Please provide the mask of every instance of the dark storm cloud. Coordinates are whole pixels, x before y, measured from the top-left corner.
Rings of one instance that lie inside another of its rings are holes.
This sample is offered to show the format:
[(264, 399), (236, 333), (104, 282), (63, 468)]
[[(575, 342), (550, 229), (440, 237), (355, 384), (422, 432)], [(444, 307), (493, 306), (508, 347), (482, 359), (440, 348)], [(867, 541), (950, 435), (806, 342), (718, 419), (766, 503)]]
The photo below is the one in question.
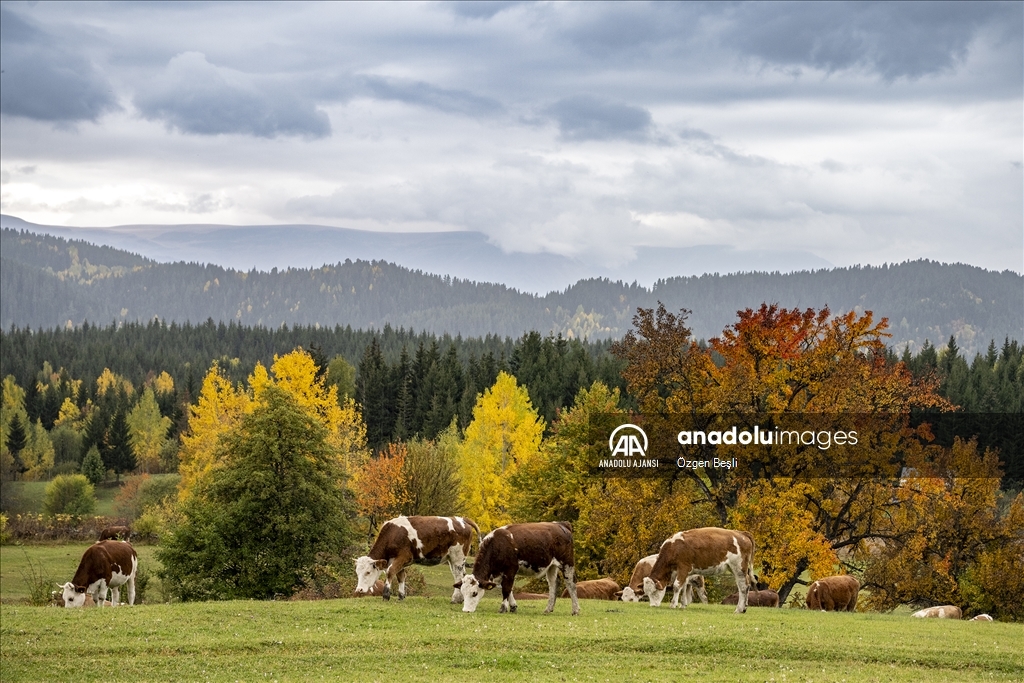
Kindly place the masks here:
[(1022, 3), (887, 2), (879, 3), (749, 3), (726, 10), (727, 27), (721, 35), (723, 43), (741, 52), (773, 64), (796, 67), (807, 66), (830, 72), (857, 67), (872, 70), (888, 81), (903, 77), (913, 79), (949, 70), (965, 58), (971, 41), (982, 26), (1011, 24), (1019, 29), (1022, 19)]
[(134, 104), (144, 117), (151, 120), (161, 120), (182, 132), (202, 135), (239, 134), (265, 138), (284, 136), (300, 136), (308, 138), (323, 138), (331, 134), (330, 121), (325, 113), (317, 109), (315, 103), (289, 84), (266, 77), (259, 78), (213, 65), (200, 53), (191, 52), (181, 54), (171, 59), (163, 73), (139, 89)]
[(559, 127), (561, 138), (572, 141), (623, 139), (638, 141), (649, 139), (651, 133), (652, 119), (650, 112), (641, 107), (608, 101), (588, 95), (576, 95), (559, 100), (545, 109), (545, 113), (554, 118)]
[(0, 62), (3, 71), (0, 83), (0, 113), (11, 116), (20, 116), (36, 120), (67, 123), (97, 120), (102, 114), (119, 108), (107, 80), (100, 74), (87, 57), (48, 33), (32, 25), (17, 14), (0, 6)]
[(399, 101), (405, 103), (434, 109), (447, 113), (454, 113), (472, 116), (490, 116), (502, 113), (505, 108), (495, 100), (463, 90), (441, 88), (424, 82), (389, 79), (378, 77), (367, 77), (363, 80), (369, 92), (378, 99)]

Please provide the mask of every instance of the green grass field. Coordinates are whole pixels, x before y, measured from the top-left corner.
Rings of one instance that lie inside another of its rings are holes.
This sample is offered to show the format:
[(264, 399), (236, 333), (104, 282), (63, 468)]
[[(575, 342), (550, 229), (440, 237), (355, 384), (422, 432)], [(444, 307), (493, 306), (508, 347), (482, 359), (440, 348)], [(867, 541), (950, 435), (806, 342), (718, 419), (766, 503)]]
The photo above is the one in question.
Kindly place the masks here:
[[(43, 501), (46, 487), (50, 482), (46, 481), (30, 482), (17, 481), (8, 483), (12, 490), (12, 498), (17, 501), (15, 506), (19, 512), (36, 514), (43, 513)], [(96, 506), (93, 514), (100, 516), (116, 516), (114, 500), (120, 490), (119, 486), (112, 482), (95, 486)]]
[[(444, 567), (424, 568), (429, 596), (405, 600), (351, 599), (311, 602), (250, 602), (147, 604), (131, 608), (68, 610), (19, 604), (17, 565), (27, 556), (63, 577), (73, 572), (85, 544), (69, 546), (2, 547), (3, 584), (0, 588), (0, 677), (3, 681), (338, 680), (381, 681), (535, 681), (699, 680), (704, 681), (1024, 681), (1024, 626), (1013, 624), (914, 620), (904, 615), (814, 613), (802, 610), (750, 609), (746, 615), (734, 615), (729, 607), (694, 605), (684, 611), (638, 604), (584, 601), (580, 617), (570, 617), (568, 600), (559, 600), (553, 615), (543, 615), (544, 602), (522, 601), (517, 614), (498, 615), (498, 592), (491, 592), (474, 615), (448, 603), (450, 576)], [(152, 547), (140, 546), (141, 561), (153, 571)]]

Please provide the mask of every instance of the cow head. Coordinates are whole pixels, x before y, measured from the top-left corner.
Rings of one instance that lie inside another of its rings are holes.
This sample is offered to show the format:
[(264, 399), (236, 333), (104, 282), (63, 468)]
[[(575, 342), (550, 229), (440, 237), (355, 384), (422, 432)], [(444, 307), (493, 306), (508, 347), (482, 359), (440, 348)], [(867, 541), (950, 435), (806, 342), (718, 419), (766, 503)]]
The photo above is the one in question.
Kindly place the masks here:
[(649, 599), (651, 607), (659, 607), (665, 595), (667, 587), (660, 582), (656, 582), (649, 577), (644, 577), (644, 593)]
[(476, 609), (486, 590), (493, 588), (497, 585), (492, 581), (479, 581), (475, 575), (469, 575), (459, 582), (454, 584), (454, 588), (459, 589), (463, 597), (463, 612), (475, 612)]
[(355, 589), (355, 593), (370, 593), (381, 572), (386, 568), (387, 564), (386, 560), (374, 560), (368, 556), (363, 556), (355, 559), (355, 567), (357, 578), (357, 585)]
[(619, 599), (624, 602), (640, 602), (640, 596), (636, 593), (632, 587), (626, 586), (619, 594)]
[(86, 601), (86, 587), (77, 587), (70, 581), (57, 586), (63, 589), (62, 596), (64, 607), (69, 608), (80, 608), (84, 606)]

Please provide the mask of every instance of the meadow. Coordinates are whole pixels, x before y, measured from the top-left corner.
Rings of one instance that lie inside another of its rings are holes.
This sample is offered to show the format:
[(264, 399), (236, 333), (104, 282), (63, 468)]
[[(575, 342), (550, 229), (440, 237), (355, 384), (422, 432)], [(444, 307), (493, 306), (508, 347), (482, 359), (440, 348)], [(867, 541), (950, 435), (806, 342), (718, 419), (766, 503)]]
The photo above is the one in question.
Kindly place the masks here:
[[(620, 681), (699, 680), (704, 681), (1024, 681), (1024, 626), (1013, 624), (910, 619), (906, 614), (822, 613), (787, 609), (750, 609), (746, 615), (733, 615), (731, 607), (692, 605), (684, 611), (638, 604), (584, 601), (580, 617), (570, 617), (568, 600), (559, 599), (553, 614), (543, 615), (544, 602), (522, 601), (517, 614), (498, 614), (498, 593), (492, 591), (473, 615), (448, 602), (450, 577), (444, 567), (424, 568), (426, 596), (386, 602), (378, 598), (341, 600), (144, 604), (132, 608), (69, 610), (25, 605), (18, 586), (17, 559), (26, 557), (58, 580), (68, 580), (84, 545), (64, 546), (4, 546), (0, 552), (4, 572), (0, 609), (0, 678), (4, 681), (281, 681), (304, 680), (429, 681), (452, 679), (471, 681)], [(152, 546), (139, 547), (144, 563), (152, 563)]]

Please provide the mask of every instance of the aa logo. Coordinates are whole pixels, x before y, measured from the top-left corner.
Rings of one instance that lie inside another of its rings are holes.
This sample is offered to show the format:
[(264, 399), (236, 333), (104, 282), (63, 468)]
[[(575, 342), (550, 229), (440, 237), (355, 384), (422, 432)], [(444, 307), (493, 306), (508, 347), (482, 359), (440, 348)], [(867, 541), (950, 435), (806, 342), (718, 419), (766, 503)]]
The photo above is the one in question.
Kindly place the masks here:
[(646, 433), (638, 426), (631, 424), (624, 424), (614, 430), (609, 438), (609, 447), (612, 457), (618, 456), (633, 457), (645, 457), (648, 446), (648, 439)]

